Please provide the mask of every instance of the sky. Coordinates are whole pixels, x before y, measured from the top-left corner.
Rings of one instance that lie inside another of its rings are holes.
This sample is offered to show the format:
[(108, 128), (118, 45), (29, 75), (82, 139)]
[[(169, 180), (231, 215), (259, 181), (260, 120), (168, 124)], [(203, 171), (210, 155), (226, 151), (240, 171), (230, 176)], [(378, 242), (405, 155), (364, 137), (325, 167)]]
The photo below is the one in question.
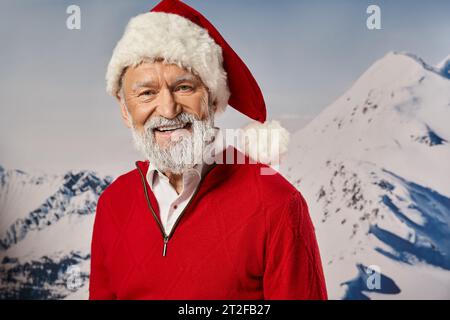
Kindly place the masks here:
[[(93, 170), (107, 174), (118, 175), (134, 168), (134, 161), (143, 158), (133, 148), (131, 134), (122, 122), (118, 105), (105, 91), (105, 72), (114, 47), (130, 18), (151, 9), (158, 1), (128, 0), (70, 0), (0, 0), (0, 138), (0, 165), (8, 169), (62, 173), (68, 170)], [(374, 1), (356, 0), (288, 1), (226, 0), (185, 0), (212, 22), (247, 65), (260, 85), (267, 105), (269, 119), (279, 119), (292, 131), (300, 129), (348, 89), (369, 66), (390, 51), (408, 51), (416, 54), (430, 64), (436, 64), (450, 54), (450, 0), (419, 1), (407, 0)], [(230, 108), (216, 120), (220, 127), (238, 128), (248, 123), (249, 119)], [(66, 26), (66, 8), (73, 3), (81, 8), (81, 30), (69, 30)], [(381, 30), (369, 30), (366, 26), (366, 9), (372, 3), (381, 8)]]

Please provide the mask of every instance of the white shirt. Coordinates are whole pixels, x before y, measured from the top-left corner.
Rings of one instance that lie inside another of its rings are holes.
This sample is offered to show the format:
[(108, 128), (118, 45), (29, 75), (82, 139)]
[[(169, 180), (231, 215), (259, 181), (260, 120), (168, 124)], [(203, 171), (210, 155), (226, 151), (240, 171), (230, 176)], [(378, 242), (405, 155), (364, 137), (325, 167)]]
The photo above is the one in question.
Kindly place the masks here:
[(146, 177), (148, 183), (158, 203), (161, 222), (164, 228), (166, 235), (169, 235), (176, 221), (192, 197), (202, 178), (209, 169), (213, 161), (215, 156), (214, 152), (218, 151), (216, 144), (223, 140), (223, 134), (219, 128), (215, 128), (213, 133), (215, 141), (208, 146), (210, 152), (205, 152), (203, 162), (195, 165), (192, 169), (187, 170), (183, 175), (183, 188), (181, 193), (177, 194), (176, 190), (170, 183), (168, 178), (150, 162)]
[(150, 163), (147, 174), (147, 181), (154, 194), (159, 206), (159, 213), (166, 235), (168, 235), (172, 229), (175, 222), (192, 197), (201, 179), (206, 168), (205, 164), (198, 164), (183, 174), (183, 189), (179, 195), (170, 183), (166, 175), (157, 169)]
[(164, 228), (166, 236), (167, 234), (168, 236), (176, 221), (187, 204), (192, 197), (198, 185), (208, 166), (205, 164), (198, 164), (183, 174), (183, 188), (181, 193), (177, 194), (175, 188), (171, 185), (167, 176), (157, 169), (150, 163), (146, 177), (148, 183), (153, 192), (158, 203), (160, 214), (161, 222)]

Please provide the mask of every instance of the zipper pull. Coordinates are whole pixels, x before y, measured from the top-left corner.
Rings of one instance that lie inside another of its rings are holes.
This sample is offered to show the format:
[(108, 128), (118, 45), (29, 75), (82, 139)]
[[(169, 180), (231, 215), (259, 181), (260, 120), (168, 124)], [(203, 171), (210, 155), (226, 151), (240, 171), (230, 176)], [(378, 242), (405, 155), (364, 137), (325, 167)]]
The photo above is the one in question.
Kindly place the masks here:
[(166, 256), (167, 246), (167, 244), (169, 239), (166, 235), (166, 237), (164, 237), (164, 243), (162, 256)]

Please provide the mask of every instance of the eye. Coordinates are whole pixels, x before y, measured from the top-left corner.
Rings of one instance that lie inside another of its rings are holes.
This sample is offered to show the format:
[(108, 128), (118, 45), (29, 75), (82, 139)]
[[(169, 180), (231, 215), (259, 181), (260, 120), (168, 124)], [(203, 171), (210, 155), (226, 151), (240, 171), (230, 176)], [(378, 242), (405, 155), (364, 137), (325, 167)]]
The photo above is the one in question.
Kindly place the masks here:
[(193, 87), (189, 85), (181, 85), (177, 87), (175, 91), (188, 92), (193, 90)]
[(142, 92), (137, 96), (142, 96), (146, 97), (151, 96), (157, 93), (153, 90), (146, 90)]

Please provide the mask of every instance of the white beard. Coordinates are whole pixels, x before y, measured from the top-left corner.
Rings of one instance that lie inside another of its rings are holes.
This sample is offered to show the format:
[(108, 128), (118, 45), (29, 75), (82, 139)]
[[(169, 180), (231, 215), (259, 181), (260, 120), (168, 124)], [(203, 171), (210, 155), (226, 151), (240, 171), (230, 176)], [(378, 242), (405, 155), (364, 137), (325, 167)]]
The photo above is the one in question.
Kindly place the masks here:
[[(204, 120), (197, 120), (195, 116), (191, 114), (183, 112), (173, 119), (167, 119), (163, 117), (151, 117), (146, 122), (142, 133), (138, 132), (133, 124), (132, 133), (135, 148), (140, 152), (159, 170), (163, 172), (168, 171), (175, 174), (183, 174), (187, 170), (202, 162), (207, 153), (210, 152), (209, 146), (215, 137), (216, 129), (213, 125), (213, 114), (209, 111), (209, 116)], [(191, 123), (191, 131), (186, 134), (180, 135), (170, 141), (163, 146), (161, 146), (155, 141), (154, 128), (164, 125), (175, 125)]]

